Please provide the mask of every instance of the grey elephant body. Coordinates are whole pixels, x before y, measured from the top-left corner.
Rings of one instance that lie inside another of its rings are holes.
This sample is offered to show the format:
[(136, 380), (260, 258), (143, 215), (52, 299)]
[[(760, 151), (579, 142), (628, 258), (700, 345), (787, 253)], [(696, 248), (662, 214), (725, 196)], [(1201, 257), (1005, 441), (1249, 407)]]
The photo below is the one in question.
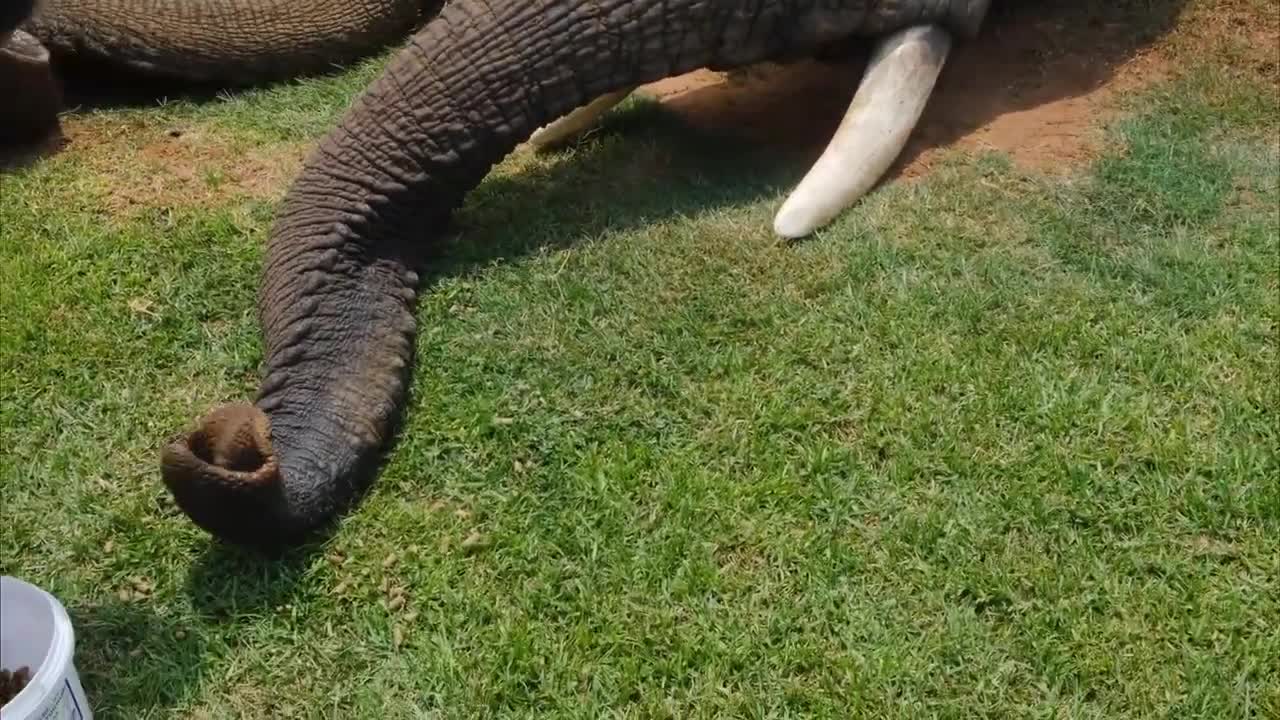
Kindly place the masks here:
[(311, 154), (282, 204), (271, 233), (258, 305), (265, 346), (264, 379), (255, 405), (230, 405), (213, 411), (195, 431), (167, 445), (162, 457), (162, 476), (181, 508), (198, 524), (219, 537), (239, 543), (267, 545), (295, 542), (352, 505), (375, 475), (403, 405), (412, 362), (415, 298), (425, 249), (443, 233), (451, 213), (492, 168), (536, 128), (605, 93), (704, 67), (730, 68), (803, 54), (848, 36), (874, 36), (922, 23), (940, 24), (965, 37), (975, 32), (986, 9), (986, 0), (603, 0), (575, 3), (552, 0), (455, 0), (409, 42)]

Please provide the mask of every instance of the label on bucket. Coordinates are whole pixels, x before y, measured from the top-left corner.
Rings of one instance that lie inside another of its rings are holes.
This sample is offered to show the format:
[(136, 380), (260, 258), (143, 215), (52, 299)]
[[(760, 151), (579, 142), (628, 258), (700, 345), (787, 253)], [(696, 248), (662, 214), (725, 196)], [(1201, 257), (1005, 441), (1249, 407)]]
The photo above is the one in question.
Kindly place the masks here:
[(57, 698), (51, 705), (47, 706), (35, 720), (84, 720), (84, 716), (80, 708), (75, 692), (72, 688), (70, 679), (64, 679), (63, 687)]

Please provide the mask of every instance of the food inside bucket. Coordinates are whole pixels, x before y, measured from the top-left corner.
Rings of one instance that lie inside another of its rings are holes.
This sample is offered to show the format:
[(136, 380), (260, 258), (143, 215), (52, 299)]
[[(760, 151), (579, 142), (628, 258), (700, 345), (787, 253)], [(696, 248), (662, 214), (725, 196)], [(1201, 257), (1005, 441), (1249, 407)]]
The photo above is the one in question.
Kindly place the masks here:
[(0, 667), (0, 706), (4, 705), (21, 692), (31, 680), (31, 672), (29, 666), (23, 666), (14, 671)]

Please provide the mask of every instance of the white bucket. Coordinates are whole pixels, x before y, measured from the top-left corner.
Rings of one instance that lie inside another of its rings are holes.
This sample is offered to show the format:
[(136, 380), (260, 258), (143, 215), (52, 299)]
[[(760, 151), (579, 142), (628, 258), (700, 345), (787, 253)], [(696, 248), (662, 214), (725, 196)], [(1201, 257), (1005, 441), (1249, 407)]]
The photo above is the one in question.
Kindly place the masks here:
[(0, 720), (92, 720), (92, 714), (73, 662), (74, 648), (74, 630), (65, 609), (56, 598), (37, 587), (12, 577), (2, 576), (0, 580), (0, 666), (13, 671), (27, 665), (33, 673), (29, 683), (16, 697), (0, 708)]

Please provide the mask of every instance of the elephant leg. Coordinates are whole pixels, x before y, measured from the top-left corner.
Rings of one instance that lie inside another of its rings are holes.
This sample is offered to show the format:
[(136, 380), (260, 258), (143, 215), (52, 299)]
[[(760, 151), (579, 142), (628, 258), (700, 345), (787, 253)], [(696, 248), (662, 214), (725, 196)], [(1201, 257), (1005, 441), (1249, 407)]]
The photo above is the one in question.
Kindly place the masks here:
[(62, 102), (61, 91), (50, 66), (50, 55), (40, 42), (22, 30), (15, 30), (0, 45), (0, 97), (7, 99), (0, 109), (0, 146), (35, 144), (51, 136), (58, 129), (58, 115)]
[(546, 151), (562, 147), (571, 142), (597, 123), (602, 116), (629, 96), (636, 88), (631, 87), (602, 95), (589, 103), (578, 108), (566, 115), (536, 130), (529, 139), (529, 143), (537, 150)]
[(404, 40), (423, 16), (433, 15), (441, 3), (437, 0), (126, 0), (42, 0), (23, 28), (39, 39), (56, 58), (69, 57), (121, 67), (141, 75), (195, 83), (247, 86), (321, 72), (367, 57), (385, 47)]
[(784, 238), (803, 238), (825, 225), (858, 200), (876, 184), (900, 154), (916, 125), (946, 60), (952, 41), (950, 33), (939, 25), (911, 27), (893, 34), (879, 43), (869, 63), (862, 82), (842, 121), (824, 152), (787, 199), (775, 217), (774, 231)]

